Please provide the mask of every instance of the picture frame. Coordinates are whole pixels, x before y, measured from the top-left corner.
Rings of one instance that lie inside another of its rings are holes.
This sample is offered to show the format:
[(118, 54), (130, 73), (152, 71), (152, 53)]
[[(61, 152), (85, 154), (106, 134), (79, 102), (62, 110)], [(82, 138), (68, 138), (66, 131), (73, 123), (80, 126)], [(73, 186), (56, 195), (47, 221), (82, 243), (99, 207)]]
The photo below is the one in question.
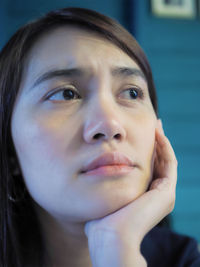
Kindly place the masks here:
[(194, 0), (151, 0), (151, 6), (153, 15), (160, 17), (177, 18), (188, 19), (192, 19), (196, 17), (196, 1)]

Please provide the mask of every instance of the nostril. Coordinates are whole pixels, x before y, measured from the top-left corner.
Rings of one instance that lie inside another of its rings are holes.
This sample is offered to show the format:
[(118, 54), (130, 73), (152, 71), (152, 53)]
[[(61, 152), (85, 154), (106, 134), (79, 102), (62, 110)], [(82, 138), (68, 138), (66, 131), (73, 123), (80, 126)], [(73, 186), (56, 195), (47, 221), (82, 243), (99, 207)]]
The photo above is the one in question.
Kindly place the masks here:
[(121, 136), (120, 134), (116, 134), (115, 137), (117, 140), (120, 140)]
[(98, 139), (100, 137), (105, 135), (103, 134), (99, 133), (95, 135), (94, 138), (94, 139)]
[[(105, 135), (101, 133), (96, 133), (98, 134), (95, 134), (93, 138), (95, 139), (99, 139), (100, 137), (105, 136)], [(113, 137), (119, 140), (121, 137), (121, 135), (119, 134), (117, 134)]]

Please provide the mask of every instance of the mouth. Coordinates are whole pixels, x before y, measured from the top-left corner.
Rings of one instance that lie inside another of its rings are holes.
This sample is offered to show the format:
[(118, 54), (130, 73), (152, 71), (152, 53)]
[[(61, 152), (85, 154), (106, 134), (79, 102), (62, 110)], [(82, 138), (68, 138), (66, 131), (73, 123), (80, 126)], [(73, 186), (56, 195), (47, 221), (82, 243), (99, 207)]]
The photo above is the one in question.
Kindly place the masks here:
[(133, 166), (123, 165), (103, 165), (105, 166), (100, 166), (94, 169), (87, 171), (82, 172), (82, 174), (90, 176), (99, 176), (103, 177), (104, 176), (108, 177), (113, 176), (121, 176), (129, 173), (133, 171), (134, 169), (134, 167)]
[(133, 170), (136, 166), (131, 159), (124, 155), (124, 154), (118, 152), (114, 152), (112, 153), (107, 153), (100, 156), (96, 158), (88, 164), (81, 170), (81, 174), (94, 175), (105, 175), (109, 176), (116, 175), (120, 175), (125, 174)]

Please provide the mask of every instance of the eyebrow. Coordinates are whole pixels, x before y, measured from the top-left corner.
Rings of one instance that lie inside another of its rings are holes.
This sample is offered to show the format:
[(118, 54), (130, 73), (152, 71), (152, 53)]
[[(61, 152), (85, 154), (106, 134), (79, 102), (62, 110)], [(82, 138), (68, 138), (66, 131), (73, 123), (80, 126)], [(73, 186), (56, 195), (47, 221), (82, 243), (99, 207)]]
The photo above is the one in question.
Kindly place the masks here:
[[(78, 78), (82, 77), (88, 73), (88, 71), (83, 68), (72, 68), (68, 69), (63, 69), (55, 70), (57, 69), (50, 70), (44, 73), (36, 79), (36, 80), (31, 88), (31, 89), (35, 87), (39, 84), (47, 80), (48, 80), (59, 77), (73, 78), (78, 77)], [(146, 82), (146, 78), (145, 76), (141, 70), (136, 68), (122, 67), (114, 67), (111, 71), (112, 76), (118, 76), (125, 77), (134, 76), (138, 76), (145, 80)]]
[(146, 78), (144, 74), (141, 70), (137, 68), (123, 67), (116, 67), (114, 68), (113, 68), (111, 72), (113, 76), (122, 76), (126, 77), (131, 76), (138, 76), (142, 78), (146, 81)]
[(31, 88), (32, 88), (45, 81), (51, 79), (58, 77), (66, 77), (70, 78), (75, 77), (80, 77), (84, 75), (85, 73), (85, 71), (83, 69), (79, 68), (72, 68), (70, 69), (65, 69), (55, 70), (51, 70), (46, 72), (40, 76), (36, 80)]

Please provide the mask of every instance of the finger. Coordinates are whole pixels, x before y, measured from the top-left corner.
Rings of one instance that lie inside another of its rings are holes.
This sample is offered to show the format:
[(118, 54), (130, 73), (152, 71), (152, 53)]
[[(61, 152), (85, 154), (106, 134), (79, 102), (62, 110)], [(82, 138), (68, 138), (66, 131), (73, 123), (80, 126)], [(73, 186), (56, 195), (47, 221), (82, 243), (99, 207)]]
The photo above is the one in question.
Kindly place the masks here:
[[(139, 239), (137, 240), (142, 240), (145, 234), (157, 224), (166, 216), (173, 210), (175, 202), (175, 193), (174, 195), (167, 185), (167, 190), (163, 189), (163, 185), (167, 179), (166, 178), (162, 180), (162, 190), (153, 189), (145, 193), (127, 206), (116, 212), (114, 216), (117, 215), (118, 219), (123, 217), (122, 228), (120, 224), (119, 233), (122, 229), (123, 234), (126, 230), (130, 237), (130, 230), (134, 232), (134, 238)], [(108, 224), (105, 225), (108, 226)], [(130, 226), (129, 224), (130, 221)]]
[(163, 130), (162, 120), (160, 119), (158, 119), (158, 126), (162, 133), (164, 134), (164, 128)]
[[(138, 208), (137, 213), (137, 220), (135, 217), (134, 220), (136, 222), (141, 226), (142, 226), (146, 233), (151, 229), (166, 216), (173, 210), (175, 203), (175, 192), (174, 190), (170, 190), (168, 184), (168, 179), (164, 178), (165, 179), (159, 179), (156, 181), (154, 181), (154, 183), (158, 183), (155, 189), (151, 190), (147, 192), (140, 198), (139, 198), (137, 203), (133, 203), (138, 206), (136, 207)], [(145, 222), (144, 220), (145, 217)]]
[(156, 128), (156, 141), (158, 144), (158, 152), (162, 151), (164, 158), (167, 161), (175, 161), (176, 163), (176, 157), (173, 149), (171, 145), (169, 140), (168, 139), (165, 135), (163, 130), (159, 128)]
[(173, 149), (168, 139), (164, 134), (158, 127), (156, 130), (156, 150), (155, 167), (156, 171), (160, 177), (157, 178), (167, 177), (174, 185), (175, 187), (177, 180), (177, 160)]

